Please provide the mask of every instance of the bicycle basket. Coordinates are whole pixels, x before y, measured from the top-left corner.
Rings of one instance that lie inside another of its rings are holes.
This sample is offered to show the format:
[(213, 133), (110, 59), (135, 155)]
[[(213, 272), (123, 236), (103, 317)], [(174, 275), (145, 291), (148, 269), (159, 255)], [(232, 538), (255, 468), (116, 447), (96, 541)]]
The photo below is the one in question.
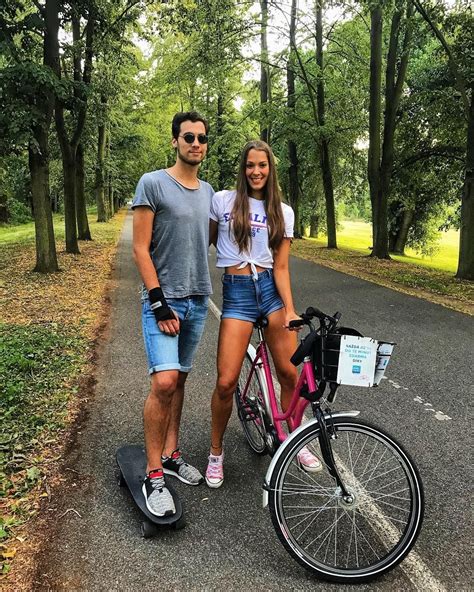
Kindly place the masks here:
[(320, 380), (324, 380), (327, 382), (337, 382), (341, 335), (351, 335), (360, 337), (364, 337), (360, 332), (354, 329), (346, 327), (339, 327), (332, 333), (323, 338), (318, 334), (314, 343), (313, 352), (313, 363), (316, 377)]

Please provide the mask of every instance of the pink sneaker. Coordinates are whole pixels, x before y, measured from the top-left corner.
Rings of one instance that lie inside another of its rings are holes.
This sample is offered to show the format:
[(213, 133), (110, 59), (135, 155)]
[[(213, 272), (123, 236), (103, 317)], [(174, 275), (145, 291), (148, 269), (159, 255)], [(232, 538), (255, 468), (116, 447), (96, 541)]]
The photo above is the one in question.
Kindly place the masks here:
[(224, 480), (223, 463), (224, 453), (218, 456), (210, 454), (208, 458), (209, 458), (209, 462), (206, 471), (205, 478), (207, 485), (211, 488), (218, 488), (222, 485)]
[(322, 470), (322, 464), (319, 458), (310, 452), (308, 448), (304, 446), (297, 455), (297, 459), (299, 463), (303, 470), (309, 473), (313, 473)]

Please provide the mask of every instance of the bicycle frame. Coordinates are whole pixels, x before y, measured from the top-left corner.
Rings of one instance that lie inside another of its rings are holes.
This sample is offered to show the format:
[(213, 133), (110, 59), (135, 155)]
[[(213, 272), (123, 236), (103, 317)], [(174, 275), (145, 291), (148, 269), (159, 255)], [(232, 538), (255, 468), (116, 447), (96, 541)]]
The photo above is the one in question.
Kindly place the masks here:
[(306, 384), (309, 392), (315, 392), (317, 388), (312, 364), (309, 358), (303, 362), (303, 368), (300, 374), (288, 408), (285, 412), (281, 412), (278, 405), (275, 391), (267, 347), (264, 338), (262, 329), (258, 327), (259, 338), (259, 342), (254, 354), (254, 347), (250, 345), (248, 351), (250, 355), (254, 357), (251, 370), (242, 394), (245, 398), (251, 379), (252, 375), (255, 371), (261, 378), (263, 376), (264, 391), (268, 391), (262, 393), (265, 401), (266, 410), (271, 420), (279, 441), (282, 443), (288, 436), (282, 426), (282, 422), (287, 421), (292, 432), (301, 425), (304, 412), (310, 402), (300, 396), (300, 392)]

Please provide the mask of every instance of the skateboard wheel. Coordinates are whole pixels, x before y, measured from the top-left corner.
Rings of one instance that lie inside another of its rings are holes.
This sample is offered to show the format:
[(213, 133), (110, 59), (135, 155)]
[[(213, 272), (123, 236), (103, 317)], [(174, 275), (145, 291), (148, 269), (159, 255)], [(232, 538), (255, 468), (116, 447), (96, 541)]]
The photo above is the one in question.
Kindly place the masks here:
[(141, 533), (142, 537), (146, 539), (154, 537), (157, 533), (157, 529), (155, 525), (152, 523), (148, 521), (143, 521), (141, 524)]
[(176, 530), (180, 530), (184, 528), (186, 524), (186, 521), (184, 516), (180, 516), (182, 517), (176, 521), (173, 525), (173, 528)]

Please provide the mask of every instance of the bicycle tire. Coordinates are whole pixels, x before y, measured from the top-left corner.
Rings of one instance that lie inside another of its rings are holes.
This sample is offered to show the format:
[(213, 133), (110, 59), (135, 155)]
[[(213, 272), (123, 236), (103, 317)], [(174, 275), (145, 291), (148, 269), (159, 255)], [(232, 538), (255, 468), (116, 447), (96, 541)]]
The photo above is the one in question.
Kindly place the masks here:
[[(410, 456), (396, 440), (375, 426), (355, 419), (335, 418), (332, 425), (337, 438), (330, 440), (336, 464), (344, 483), (354, 498), (352, 505), (344, 501), (340, 489), (325, 467), (319, 473), (306, 473), (295, 460), (297, 454), (305, 445), (322, 459), (318, 438), (320, 430), (319, 424), (313, 424), (287, 443), (284, 451), (277, 462), (270, 478), (269, 505), (273, 525), (282, 544), (292, 557), (307, 569), (321, 578), (334, 582), (357, 583), (372, 580), (391, 570), (403, 560), (415, 543), (421, 529), (424, 511), (423, 485), (417, 468)], [(388, 486), (393, 486), (394, 492), (389, 491)]]
[[(262, 455), (266, 454), (267, 450), (266, 440), (267, 436), (264, 418), (257, 408), (256, 403), (252, 403), (248, 401), (243, 401), (241, 395), (246, 384), (253, 362), (252, 357), (246, 352), (235, 393), (235, 398), (239, 419), (243, 429), (247, 442), (255, 454)], [(253, 395), (263, 411), (264, 403), (262, 392), (262, 386), (260, 376), (254, 370), (246, 395)]]

